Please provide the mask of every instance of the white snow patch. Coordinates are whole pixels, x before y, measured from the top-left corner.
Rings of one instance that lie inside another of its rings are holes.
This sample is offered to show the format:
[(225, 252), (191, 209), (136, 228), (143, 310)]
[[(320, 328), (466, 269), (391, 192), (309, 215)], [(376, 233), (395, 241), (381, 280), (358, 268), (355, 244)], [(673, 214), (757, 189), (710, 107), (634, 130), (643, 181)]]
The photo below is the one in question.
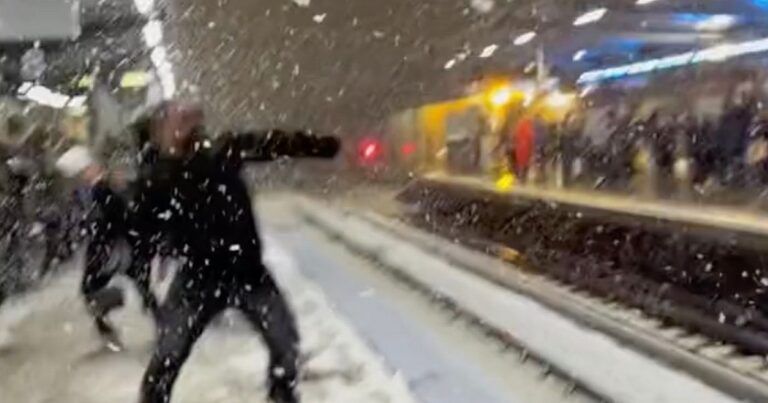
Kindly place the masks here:
[(313, 392), (316, 387), (322, 389), (327, 400), (311, 400), (319, 402), (369, 402), (416, 403), (401, 376), (387, 370), (380, 357), (373, 353), (341, 315), (335, 311), (320, 287), (308, 280), (300, 273), (292, 256), (275, 240), (267, 236), (265, 240), (265, 260), (291, 302), (299, 319), (304, 352), (312, 356), (307, 365), (307, 369), (310, 374), (319, 376), (328, 375), (330, 379), (315, 384), (306, 384)]

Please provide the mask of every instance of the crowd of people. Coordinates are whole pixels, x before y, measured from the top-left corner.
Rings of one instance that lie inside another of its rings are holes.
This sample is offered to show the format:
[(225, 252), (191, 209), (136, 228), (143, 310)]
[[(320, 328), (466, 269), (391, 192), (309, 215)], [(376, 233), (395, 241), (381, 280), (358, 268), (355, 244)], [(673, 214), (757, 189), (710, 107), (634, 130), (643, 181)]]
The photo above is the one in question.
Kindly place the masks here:
[[(261, 336), (269, 351), (268, 396), (275, 403), (299, 403), (299, 334), (292, 312), (262, 259), (262, 245), (252, 208), (251, 192), (239, 173), (246, 163), (271, 161), (280, 158), (333, 158), (340, 150), (340, 140), (331, 136), (322, 137), (301, 131), (263, 130), (209, 136), (205, 129), (201, 109), (167, 101), (149, 111), (125, 132), (135, 140), (130, 170), (82, 144), (46, 145), (47, 152), (55, 149), (54, 166), (58, 181), (85, 192), (83, 213), (77, 221), (84, 230), (86, 245), (81, 292), (88, 313), (92, 316), (95, 330), (111, 350), (123, 349), (119, 333), (109, 320), (110, 312), (123, 305), (123, 291), (110, 285), (111, 277), (120, 274), (132, 279), (141, 296), (146, 313), (152, 317), (156, 325), (156, 346), (142, 381), (139, 403), (166, 403), (170, 401), (175, 381), (194, 344), (212, 320), (227, 308), (238, 309)], [(164, 300), (159, 302), (149, 287), (152, 259), (165, 253), (176, 257), (180, 264)], [(41, 176), (18, 168), (29, 165), (16, 162), (24, 153), (17, 142), (5, 159), (12, 176), (23, 172), (22, 177), (2, 181), (23, 187), (10, 190), (8, 199), (27, 202), (29, 179)], [(127, 251), (127, 263), (115, 265), (114, 260), (123, 251)], [(4, 271), (22, 270), (30, 270), (24, 264)], [(57, 195), (82, 193), (58, 191)]]
[(6, 135), (0, 142), (0, 221), (0, 241), (2, 248), (0, 255), (0, 301), (12, 294), (26, 289), (56, 266), (56, 262), (70, 258), (82, 240), (82, 227), (85, 211), (81, 196), (74, 188), (70, 188), (55, 171), (52, 162), (52, 154), (66, 146), (66, 142), (53, 129), (43, 126), (27, 125), (23, 117), (15, 115), (8, 118)]
[(754, 97), (744, 94), (728, 98), (719, 119), (700, 119), (692, 110), (661, 110), (640, 115), (612, 110), (604, 115), (604, 126), (609, 134), (603, 141), (596, 141), (584, 126), (584, 120), (578, 114), (571, 114), (557, 124), (548, 124), (535, 117), (521, 120), (513, 129), (508, 155), (512, 169), (522, 181), (532, 184), (555, 183), (559, 186), (603, 189), (618, 192), (627, 192), (662, 198), (693, 198), (716, 201), (741, 201), (761, 196), (768, 190), (768, 117), (763, 113), (762, 104)]

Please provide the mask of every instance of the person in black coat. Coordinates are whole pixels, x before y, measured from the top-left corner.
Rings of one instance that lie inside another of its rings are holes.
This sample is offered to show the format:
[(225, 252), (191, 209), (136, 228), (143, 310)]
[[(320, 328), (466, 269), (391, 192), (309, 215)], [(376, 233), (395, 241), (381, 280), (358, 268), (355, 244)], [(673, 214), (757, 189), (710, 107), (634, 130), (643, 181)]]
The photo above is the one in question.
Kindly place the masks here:
[(156, 221), (160, 232), (169, 239), (172, 246), (182, 258), (183, 264), (173, 281), (158, 315), (158, 343), (142, 382), (140, 403), (166, 403), (170, 401), (174, 383), (195, 342), (214, 318), (228, 307), (240, 310), (262, 337), (269, 351), (269, 396), (275, 403), (299, 403), (297, 390), (299, 336), (293, 314), (262, 259), (262, 245), (253, 211), (251, 195), (240, 174), (243, 163), (274, 160), (281, 157), (306, 158), (333, 158), (341, 147), (337, 138), (316, 136), (302, 132), (289, 133), (277, 130), (224, 134), (214, 139), (206, 138), (200, 125), (202, 118), (199, 111), (165, 103), (152, 117), (153, 143), (158, 147), (159, 157), (151, 171), (140, 178), (141, 188), (136, 198), (133, 212), (139, 221)]
[[(157, 311), (158, 302), (150, 287), (151, 260), (156, 253), (157, 240), (150, 238), (156, 231), (146, 228), (147, 222), (138, 222), (129, 211), (129, 202), (133, 185), (119, 175), (115, 175), (93, 159), (85, 147), (75, 146), (59, 158), (56, 166), (67, 176), (77, 176), (90, 190), (87, 211), (86, 226), (88, 242), (85, 253), (85, 266), (80, 290), (89, 312), (93, 317), (96, 330), (111, 350), (118, 350), (123, 347), (116, 330), (108, 320), (109, 313), (124, 304), (123, 292), (118, 288), (108, 286), (115, 274), (121, 273), (133, 281), (142, 300), (144, 309), (152, 315)], [(121, 261), (121, 257), (128, 261), (127, 268)]]

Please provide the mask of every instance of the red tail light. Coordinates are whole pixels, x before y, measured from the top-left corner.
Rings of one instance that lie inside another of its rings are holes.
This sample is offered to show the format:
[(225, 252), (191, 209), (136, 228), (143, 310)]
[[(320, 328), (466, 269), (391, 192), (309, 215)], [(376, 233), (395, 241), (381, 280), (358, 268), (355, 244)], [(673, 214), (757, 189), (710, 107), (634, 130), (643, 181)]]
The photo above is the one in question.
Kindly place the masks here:
[(417, 148), (415, 143), (406, 143), (402, 145), (401, 149), (401, 153), (406, 157), (410, 156), (415, 153)]
[(358, 151), (359, 157), (361, 162), (367, 164), (377, 162), (381, 157), (383, 152), (383, 148), (382, 143), (375, 139), (364, 139), (359, 143), (358, 147)]

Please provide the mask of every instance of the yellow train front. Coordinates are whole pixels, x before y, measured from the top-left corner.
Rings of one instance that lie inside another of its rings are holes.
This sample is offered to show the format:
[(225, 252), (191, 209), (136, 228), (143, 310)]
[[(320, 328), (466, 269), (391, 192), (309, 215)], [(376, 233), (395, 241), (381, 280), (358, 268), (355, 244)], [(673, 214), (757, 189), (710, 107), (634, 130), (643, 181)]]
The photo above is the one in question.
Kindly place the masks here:
[(379, 139), (383, 151), (381, 156), (390, 171), (396, 171), (400, 174), (420, 175), (428, 173), (448, 173), (453, 175), (490, 176), (497, 180), (509, 176), (510, 148), (506, 146), (512, 139), (517, 124), (526, 118), (535, 117), (553, 125), (563, 120), (570, 113), (580, 108), (577, 95), (558, 90), (539, 91), (533, 81), (516, 81), (494, 78), (472, 85), (470, 93), (466, 97), (425, 105), (400, 112), (387, 120), (383, 134)]

